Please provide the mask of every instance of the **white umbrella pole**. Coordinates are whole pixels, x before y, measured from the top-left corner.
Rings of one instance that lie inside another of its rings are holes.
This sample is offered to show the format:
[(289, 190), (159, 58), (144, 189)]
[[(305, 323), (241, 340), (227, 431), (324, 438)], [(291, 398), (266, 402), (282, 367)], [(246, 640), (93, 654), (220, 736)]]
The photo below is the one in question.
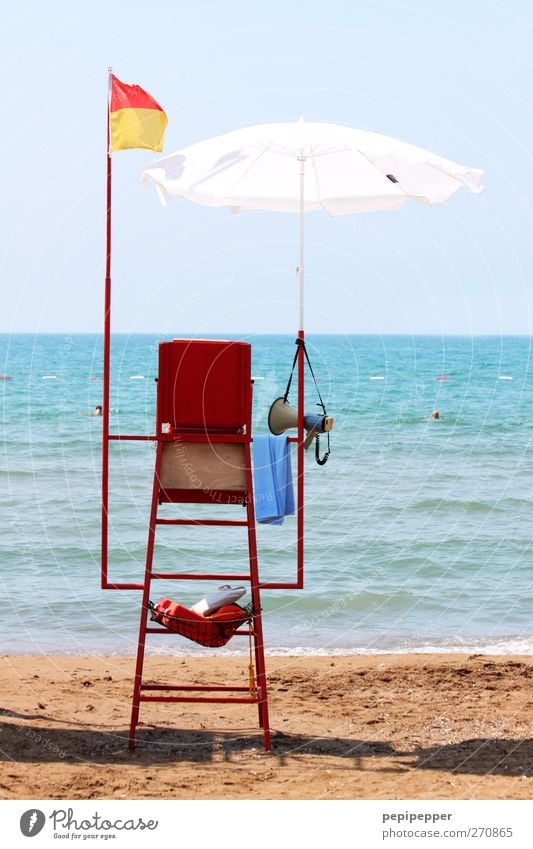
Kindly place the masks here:
[(305, 403), (304, 380), (304, 240), (304, 192), (305, 170), (305, 159), (303, 152), (299, 158), (300, 166), (300, 256), (298, 270), (299, 305), (298, 356), (298, 432), (297, 457), (297, 588), (303, 588), (304, 580), (304, 437), (304, 407)]
[(300, 167), (300, 256), (298, 269), (299, 309), (299, 328), (303, 333), (304, 327), (304, 192), (305, 170), (305, 158), (303, 155), (299, 157)]

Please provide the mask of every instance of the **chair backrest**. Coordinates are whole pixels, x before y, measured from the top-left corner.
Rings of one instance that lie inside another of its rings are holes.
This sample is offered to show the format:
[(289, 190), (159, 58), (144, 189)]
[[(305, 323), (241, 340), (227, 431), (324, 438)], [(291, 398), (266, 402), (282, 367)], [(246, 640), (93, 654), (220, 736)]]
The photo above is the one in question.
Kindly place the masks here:
[(178, 431), (197, 431), (211, 433), (237, 433), (250, 430), (251, 406), (251, 345), (247, 342), (227, 340), (192, 340), (177, 339), (159, 344), (159, 371), (157, 389), (157, 421), (159, 434), (163, 424), (168, 423), (171, 429)]

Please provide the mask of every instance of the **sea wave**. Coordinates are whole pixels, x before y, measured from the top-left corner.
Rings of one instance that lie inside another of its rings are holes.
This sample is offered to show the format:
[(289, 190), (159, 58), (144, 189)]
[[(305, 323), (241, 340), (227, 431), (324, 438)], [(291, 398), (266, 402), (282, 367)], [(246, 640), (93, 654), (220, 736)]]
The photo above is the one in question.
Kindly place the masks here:
[[(365, 646), (330, 648), (322, 648), (314, 646), (281, 646), (265, 649), (265, 655), (272, 657), (301, 657), (370, 656), (392, 654), (471, 654), (494, 655), (514, 655), (533, 656), (533, 637), (528, 638), (520, 637), (510, 637), (497, 640), (488, 637), (465, 640), (459, 639), (405, 644), (400, 646), (389, 643), (373, 648)], [(212, 656), (212, 650), (185, 648), (174, 649), (170, 646), (159, 646), (147, 650), (149, 654), (160, 656)], [(247, 650), (226, 649), (225, 654), (229, 656), (242, 656), (247, 654)]]
[[(510, 656), (533, 656), (533, 637), (510, 636), (503, 638), (495, 639), (491, 637), (465, 638), (413, 642), (409, 640), (400, 645), (385, 642), (379, 646), (323, 647), (301, 645), (265, 647), (266, 657), (332, 657), (435, 654)], [(117, 646), (112, 650), (85, 645), (82, 638), (76, 647), (69, 649), (51, 643), (43, 646), (39, 643), (19, 645), (15, 644), (2, 650), (3, 656), (34, 656), (38, 655), (59, 656), (135, 657), (137, 643), (131, 640)], [(213, 657), (213, 650), (191, 644), (176, 646), (173, 642), (148, 646), (145, 654), (156, 657), (173, 657), (180, 658)], [(217, 657), (247, 657), (249, 653), (248, 647), (238, 648), (228, 648), (217, 649)]]

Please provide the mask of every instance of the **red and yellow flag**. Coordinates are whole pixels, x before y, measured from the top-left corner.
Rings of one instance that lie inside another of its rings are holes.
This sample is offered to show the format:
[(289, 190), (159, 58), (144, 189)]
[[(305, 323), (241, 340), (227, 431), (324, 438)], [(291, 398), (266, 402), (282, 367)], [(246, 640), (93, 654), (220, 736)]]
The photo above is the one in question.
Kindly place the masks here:
[(164, 135), (168, 119), (165, 113), (155, 99), (138, 85), (126, 85), (111, 73), (111, 86), (109, 112), (110, 146), (110, 151), (139, 148), (162, 152)]

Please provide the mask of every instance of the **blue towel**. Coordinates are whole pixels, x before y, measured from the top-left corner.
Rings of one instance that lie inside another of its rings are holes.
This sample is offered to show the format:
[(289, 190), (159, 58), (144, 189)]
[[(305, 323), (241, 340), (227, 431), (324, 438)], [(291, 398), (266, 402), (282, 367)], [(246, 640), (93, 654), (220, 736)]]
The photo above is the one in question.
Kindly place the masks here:
[(289, 444), (286, 436), (260, 435), (253, 438), (255, 502), (255, 512), (257, 522), (261, 523), (281, 525), (285, 516), (293, 514), (295, 509), (290, 452)]

